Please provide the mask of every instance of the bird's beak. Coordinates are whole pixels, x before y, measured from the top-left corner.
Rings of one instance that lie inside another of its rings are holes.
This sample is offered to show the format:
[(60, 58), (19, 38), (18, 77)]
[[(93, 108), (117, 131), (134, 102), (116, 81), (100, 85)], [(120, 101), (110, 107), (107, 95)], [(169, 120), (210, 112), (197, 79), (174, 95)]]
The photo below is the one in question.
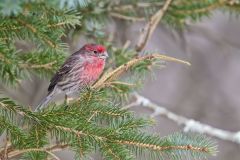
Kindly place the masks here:
[(106, 51), (100, 55), (100, 58), (105, 59), (109, 57), (107, 52)]

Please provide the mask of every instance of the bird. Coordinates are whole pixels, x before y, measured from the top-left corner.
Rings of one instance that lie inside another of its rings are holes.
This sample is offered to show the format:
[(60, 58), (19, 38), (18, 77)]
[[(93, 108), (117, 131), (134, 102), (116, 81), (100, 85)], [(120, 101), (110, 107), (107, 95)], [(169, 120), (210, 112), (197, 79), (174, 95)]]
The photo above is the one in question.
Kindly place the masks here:
[(34, 112), (40, 111), (48, 105), (49, 101), (57, 95), (63, 93), (65, 94), (65, 100), (73, 94), (80, 91), (84, 88), (91, 85), (99, 78), (103, 71), (105, 66), (106, 60), (108, 58), (108, 54), (105, 47), (100, 44), (94, 44), (86, 44), (76, 52), (72, 54), (68, 57), (60, 68), (50, 80), (50, 84), (48, 88), (48, 93), (46, 97), (39, 103)]

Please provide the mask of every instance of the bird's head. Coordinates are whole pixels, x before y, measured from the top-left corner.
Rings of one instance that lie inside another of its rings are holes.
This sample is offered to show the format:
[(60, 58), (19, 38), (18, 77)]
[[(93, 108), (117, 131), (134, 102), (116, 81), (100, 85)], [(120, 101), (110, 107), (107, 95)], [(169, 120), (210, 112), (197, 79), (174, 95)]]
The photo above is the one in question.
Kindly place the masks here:
[(85, 55), (86, 54), (89, 56), (97, 58), (103, 59), (105, 60), (108, 56), (108, 54), (104, 46), (99, 44), (87, 44), (85, 45), (81, 48), (85, 51)]

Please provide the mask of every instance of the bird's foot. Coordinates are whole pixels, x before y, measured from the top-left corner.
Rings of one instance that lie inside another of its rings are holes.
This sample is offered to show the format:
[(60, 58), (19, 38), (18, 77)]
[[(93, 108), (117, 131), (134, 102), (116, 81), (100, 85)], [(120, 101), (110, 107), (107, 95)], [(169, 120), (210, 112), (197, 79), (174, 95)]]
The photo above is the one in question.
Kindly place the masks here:
[(70, 102), (71, 101), (74, 99), (70, 97), (69, 98), (66, 94), (65, 97), (65, 101), (64, 99), (65, 109), (69, 108), (68, 107), (68, 105)]

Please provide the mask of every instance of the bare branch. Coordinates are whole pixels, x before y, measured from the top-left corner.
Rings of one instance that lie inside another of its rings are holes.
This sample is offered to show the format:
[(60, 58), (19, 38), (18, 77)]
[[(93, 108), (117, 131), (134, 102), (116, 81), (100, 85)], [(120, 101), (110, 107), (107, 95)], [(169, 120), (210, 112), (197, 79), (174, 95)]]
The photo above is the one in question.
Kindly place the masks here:
[(220, 139), (230, 141), (235, 143), (240, 144), (240, 131), (236, 132), (232, 132), (225, 130), (219, 129), (203, 123), (178, 115), (168, 110), (164, 107), (158, 105), (152, 102), (148, 99), (136, 93), (134, 93), (134, 97), (137, 99), (132, 103), (124, 108), (128, 108), (136, 106), (140, 106), (149, 108), (153, 110), (154, 111), (151, 117), (162, 116), (178, 124), (179, 125), (184, 127), (184, 131), (186, 132), (190, 131), (209, 135)]
[(136, 51), (140, 52), (146, 45), (148, 40), (149, 40), (157, 26), (163, 17), (165, 13), (170, 5), (172, 1), (173, 0), (166, 0), (166, 1), (162, 8), (151, 17), (150, 20), (145, 26), (142, 33), (139, 38), (139, 40), (136, 47)]

